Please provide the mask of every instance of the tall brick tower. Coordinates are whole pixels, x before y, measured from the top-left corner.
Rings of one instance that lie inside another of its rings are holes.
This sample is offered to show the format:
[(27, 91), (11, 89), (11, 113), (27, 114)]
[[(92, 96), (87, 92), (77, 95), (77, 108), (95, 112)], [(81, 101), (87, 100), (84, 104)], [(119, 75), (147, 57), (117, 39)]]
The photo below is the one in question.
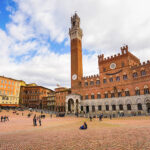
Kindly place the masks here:
[(71, 88), (75, 88), (79, 86), (81, 82), (80, 82), (83, 75), (82, 62), (82, 42), (81, 42), (83, 34), (82, 33), (82, 29), (80, 27), (80, 19), (76, 12), (71, 18), (71, 29), (70, 27), (69, 32), (71, 43)]

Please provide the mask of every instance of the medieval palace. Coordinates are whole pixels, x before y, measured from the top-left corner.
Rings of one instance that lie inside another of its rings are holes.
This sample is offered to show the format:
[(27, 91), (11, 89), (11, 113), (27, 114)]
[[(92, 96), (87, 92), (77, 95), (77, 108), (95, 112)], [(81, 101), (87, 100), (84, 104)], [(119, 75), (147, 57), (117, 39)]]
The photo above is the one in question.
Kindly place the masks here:
[(150, 84), (150, 62), (148, 61), (141, 64), (139, 59), (128, 50), (128, 45), (121, 47), (121, 52), (116, 55), (105, 58), (103, 54), (98, 56), (99, 74), (86, 77), (83, 77), (82, 58), (82, 34), (83, 36), (82, 30), (80, 27), (80, 20), (79, 16), (75, 13), (71, 19), (71, 29), (70, 27), (69, 32), (71, 43), (71, 93), (66, 98), (66, 113), (79, 113), (96, 114), (103, 113), (104, 115), (108, 115), (112, 114), (113, 116), (120, 115), (142, 115), (150, 113), (150, 90), (149, 92)]

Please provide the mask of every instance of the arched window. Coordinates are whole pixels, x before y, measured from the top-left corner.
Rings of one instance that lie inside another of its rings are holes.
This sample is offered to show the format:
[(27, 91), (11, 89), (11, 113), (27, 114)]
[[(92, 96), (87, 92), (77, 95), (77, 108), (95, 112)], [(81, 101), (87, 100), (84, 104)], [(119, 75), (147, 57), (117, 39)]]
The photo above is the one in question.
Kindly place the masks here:
[(112, 77), (108, 79), (110, 80), (108, 81), (113, 82), (113, 78)]
[(123, 110), (123, 105), (121, 103), (119, 106), (120, 111), (121, 110)]
[(142, 110), (142, 104), (140, 103), (138, 103), (137, 108), (138, 106), (138, 110)]
[(86, 87), (87, 85), (88, 87), (88, 82), (87, 81), (84, 83)]
[(147, 85), (145, 85), (144, 88), (144, 94), (149, 94), (149, 89)]
[(103, 83), (107, 83), (107, 80), (105, 79), (103, 79)]
[(118, 75), (116, 78), (116, 81), (120, 81), (120, 77)]
[(95, 98), (94, 94), (91, 94), (91, 99), (95, 99)]
[(127, 104), (127, 110), (131, 110), (131, 105), (129, 104)]
[(88, 95), (87, 96), (86, 94), (85, 99), (88, 99)]
[(129, 90), (126, 90), (125, 92), (125, 96), (130, 96), (130, 94)]
[(115, 97), (115, 94), (113, 93), (111, 93), (111, 98)]
[(97, 94), (97, 99), (100, 99), (101, 97), (100, 93)]
[(95, 106), (93, 104), (92, 108), (92, 112), (95, 112)]
[(108, 98), (108, 93), (105, 93), (104, 96), (106, 98)]
[(100, 104), (98, 107), (99, 112), (100, 111), (102, 110), (102, 106)]
[(109, 111), (109, 105), (106, 105), (106, 111)]
[(94, 85), (94, 81), (90, 81), (90, 85)]
[(135, 89), (135, 95), (140, 95), (140, 90), (137, 86)]
[(133, 74), (133, 78), (137, 78), (138, 76), (137, 72), (134, 72)]
[(141, 71), (141, 76), (145, 76), (146, 75), (146, 71), (144, 70)]
[(99, 85), (100, 84), (100, 80), (96, 80), (96, 85)]
[(116, 110), (116, 105), (112, 105), (112, 109), (113, 111)]
[(127, 74), (124, 74), (123, 76), (123, 80), (127, 80), (128, 79)]

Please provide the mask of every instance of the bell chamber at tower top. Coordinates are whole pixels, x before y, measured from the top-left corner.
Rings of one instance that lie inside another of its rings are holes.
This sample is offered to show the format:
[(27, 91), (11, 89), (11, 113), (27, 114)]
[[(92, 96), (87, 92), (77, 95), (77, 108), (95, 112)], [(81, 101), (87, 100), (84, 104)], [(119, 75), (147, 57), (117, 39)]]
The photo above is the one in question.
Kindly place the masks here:
[(76, 12), (71, 18), (71, 28), (69, 30), (70, 39), (73, 40), (71, 39), (76, 39), (77, 38), (81, 40), (83, 35), (82, 33), (82, 29), (80, 27), (80, 19), (78, 15), (77, 14)]

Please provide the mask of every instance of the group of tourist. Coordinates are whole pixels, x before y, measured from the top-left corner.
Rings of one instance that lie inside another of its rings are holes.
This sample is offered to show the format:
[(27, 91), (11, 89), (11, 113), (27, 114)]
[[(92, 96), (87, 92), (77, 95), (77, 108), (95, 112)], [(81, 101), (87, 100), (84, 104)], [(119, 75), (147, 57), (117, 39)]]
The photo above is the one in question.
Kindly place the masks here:
[(1, 122), (9, 121), (9, 117), (7, 116), (1, 116)]
[(40, 123), (42, 123), (41, 120), (41, 116), (36, 117), (36, 113), (33, 118), (33, 126), (37, 126), (37, 120), (39, 122), (39, 126), (43, 125)]

